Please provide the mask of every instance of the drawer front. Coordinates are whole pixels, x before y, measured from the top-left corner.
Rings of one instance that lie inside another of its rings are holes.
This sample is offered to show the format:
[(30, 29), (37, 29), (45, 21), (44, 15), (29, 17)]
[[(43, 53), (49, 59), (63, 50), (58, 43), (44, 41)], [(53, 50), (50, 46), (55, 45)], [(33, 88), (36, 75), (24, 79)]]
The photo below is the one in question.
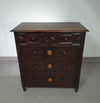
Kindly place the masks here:
[(32, 44), (40, 45), (45, 44), (49, 45), (47, 44), (52, 45), (56, 44), (63, 45), (77, 45), (75, 46), (79, 45), (78, 46), (81, 44), (82, 36), (83, 33), (82, 32), (76, 33), (71, 32), (69, 33), (51, 33), (47, 32), (49, 33), (15, 33), (16, 40), (17, 44), (22, 45), (34, 45)]
[(41, 47), (43, 48), (39, 47), (35, 48), (36, 47), (32, 47), (24, 46), (26, 47), (21, 47), (21, 54), (22, 58), (29, 59), (36, 59), (41, 58), (39, 59), (44, 58), (42, 59), (51, 58), (64, 58), (62, 59), (71, 58), (76, 58), (80, 57), (80, 48), (78, 47), (72, 47), (74, 48), (70, 47), (63, 48), (59, 47), (58, 48), (54, 47), (49, 47), (45, 48)]
[(82, 34), (84, 34), (82, 32), (78, 33), (68, 32), (70, 33), (52, 33), (52, 35), (55, 39), (56, 37), (57, 42), (56, 43), (60, 45), (73, 45), (80, 46), (82, 38)]
[(57, 72), (61, 73), (59, 72), (63, 73), (67, 72), (65, 73), (75, 73), (73, 72), (77, 69), (78, 65), (78, 62), (76, 61), (53, 61), (47, 60), (49, 61), (23, 61), (22, 66), (23, 64), (23, 70), (24, 72), (39, 73), (41, 72), (42, 73), (46, 72), (47, 74), (47, 72), (52, 74), (52, 73), (56, 72), (55, 73)]
[(49, 35), (49, 33), (29, 33), (25, 32), (27, 33), (15, 33), (16, 40), (17, 44), (24, 45), (31, 45), (35, 44), (39, 45), (39, 44), (43, 43), (44, 40), (43, 39), (44, 35)]
[(32, 86), (36, 87), (34, 86), (39, 87), (69, 87), (73, 86), (74, 81), (73, 76), (75, 75), (60, 74), (62, 73), (58, 74), (54, 74), (50, 75), (48, 73), (42, 74), (35, 74), (31, 75), (30, 73), (28, 74), (29, 73), (25, 74), (24, 75), (24, 82), (26, 86)]

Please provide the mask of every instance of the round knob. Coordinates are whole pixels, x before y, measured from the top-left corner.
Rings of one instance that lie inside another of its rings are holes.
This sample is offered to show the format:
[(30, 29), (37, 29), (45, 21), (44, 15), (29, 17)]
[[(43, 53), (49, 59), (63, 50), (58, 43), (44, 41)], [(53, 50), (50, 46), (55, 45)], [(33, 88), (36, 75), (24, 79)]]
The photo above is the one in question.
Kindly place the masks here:
[(63, 82), (65, 82), (65, 79), (60, 80)]
[(65, 37), (64, 40), (67, 41), (67, 37)]
[(62, 66), (61, 64), (61, 69), (66, 72), (68, 72), (67, 65), (63, 64)]
[(35, 63), (33, 66), (34, 69), (37, 69), (38, 67), (37, 63), (36, 65)]
[(48, 82), (52, 83), (51, 82), (54, 80), (52, 78), (48, 78)]
[(48, 50), (47, 53), (48, 55), (52, 55), (52, 50)]
[(64, 56), (65, 55), (68, 53), (65, 51), (62, 52)]
[(33, 50), (33, 54), (36, 55), (37, 53), (37, 51), (35, 50)]
[(48, 64), (48, 69), (51, 69), (52, 68), (52, 64)]
[(63, 69), (66, 69), (67, 67), (64, 63), (62, 66)]
[(38, 82), (38, 79), (35, 79), (34, 82)]

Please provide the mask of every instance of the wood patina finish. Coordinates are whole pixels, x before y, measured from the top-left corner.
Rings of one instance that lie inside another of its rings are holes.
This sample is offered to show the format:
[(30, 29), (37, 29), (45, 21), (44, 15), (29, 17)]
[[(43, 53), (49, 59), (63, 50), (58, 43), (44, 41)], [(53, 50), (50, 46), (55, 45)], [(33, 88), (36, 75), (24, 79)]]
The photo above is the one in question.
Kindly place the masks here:
[(26, 87), (39, 87), (68, 88), (74, 88), (76, 92), (78, 91), (80, 75), (82, 59), (83, 51), (85, 36), (86, 32), (88, 32), (88, 31), (81, 23), (77, 22), (55, 22), (45, 23), (33, 22), (35, 23), (29, 22), (25, 22), (20, 24), (12, 30), (10, 31), (15, 33), (14, 34), (16, 43), (17, 52), (19, 64), (23, 90), (26, 91)]

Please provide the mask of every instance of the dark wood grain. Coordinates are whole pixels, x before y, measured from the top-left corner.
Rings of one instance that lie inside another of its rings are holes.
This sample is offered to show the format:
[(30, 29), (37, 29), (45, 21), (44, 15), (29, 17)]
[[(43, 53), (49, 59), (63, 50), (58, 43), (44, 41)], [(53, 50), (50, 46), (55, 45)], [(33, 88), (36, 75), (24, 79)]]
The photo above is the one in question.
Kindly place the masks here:
[(50, 23), (52, 22), (48, 23), (42, 23), (40, 22), (36, 23), (28, 22), (24, 22), (20, 24), (19, 25), (10, 31), (15, 32), (84, 32), (88, 31), (81, 23), (77, 22), (54, 22)]
[(14, 32), (15, 39), (17, 51), (18, 58), (22, 83), (23, 90), (26, 91), (26, 87), (43, 87), (70, 88), (74, 88), (77, 93), (79, 86), (80, 75), (82, 60), (84, 44), (85, 36), (86, 31), (88, 31), (86, 28), (79, 23), (77, 22), (68, 22), (66, 23), (22, 23), (12, 30), (10, 31)]

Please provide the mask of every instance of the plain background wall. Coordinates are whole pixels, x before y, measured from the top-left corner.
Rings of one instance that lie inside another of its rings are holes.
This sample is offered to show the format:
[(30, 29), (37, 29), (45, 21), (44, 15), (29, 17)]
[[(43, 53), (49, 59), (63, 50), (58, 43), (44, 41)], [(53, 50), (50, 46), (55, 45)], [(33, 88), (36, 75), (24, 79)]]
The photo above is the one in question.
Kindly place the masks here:
[(89, 34), (88, 32), (87, 34), (85, 44), (84, 53), (84, 57), (100, 57), (100, 17), (100, 0), (0, 0), (0, 56), (4, 57), (9, 56), (16, 56), (16, 51), (14, 37), (13, 33), (9, 32), (9, 31), (21, 22), (68, 22), (81, 22), (84, 26), (90, 30)]

